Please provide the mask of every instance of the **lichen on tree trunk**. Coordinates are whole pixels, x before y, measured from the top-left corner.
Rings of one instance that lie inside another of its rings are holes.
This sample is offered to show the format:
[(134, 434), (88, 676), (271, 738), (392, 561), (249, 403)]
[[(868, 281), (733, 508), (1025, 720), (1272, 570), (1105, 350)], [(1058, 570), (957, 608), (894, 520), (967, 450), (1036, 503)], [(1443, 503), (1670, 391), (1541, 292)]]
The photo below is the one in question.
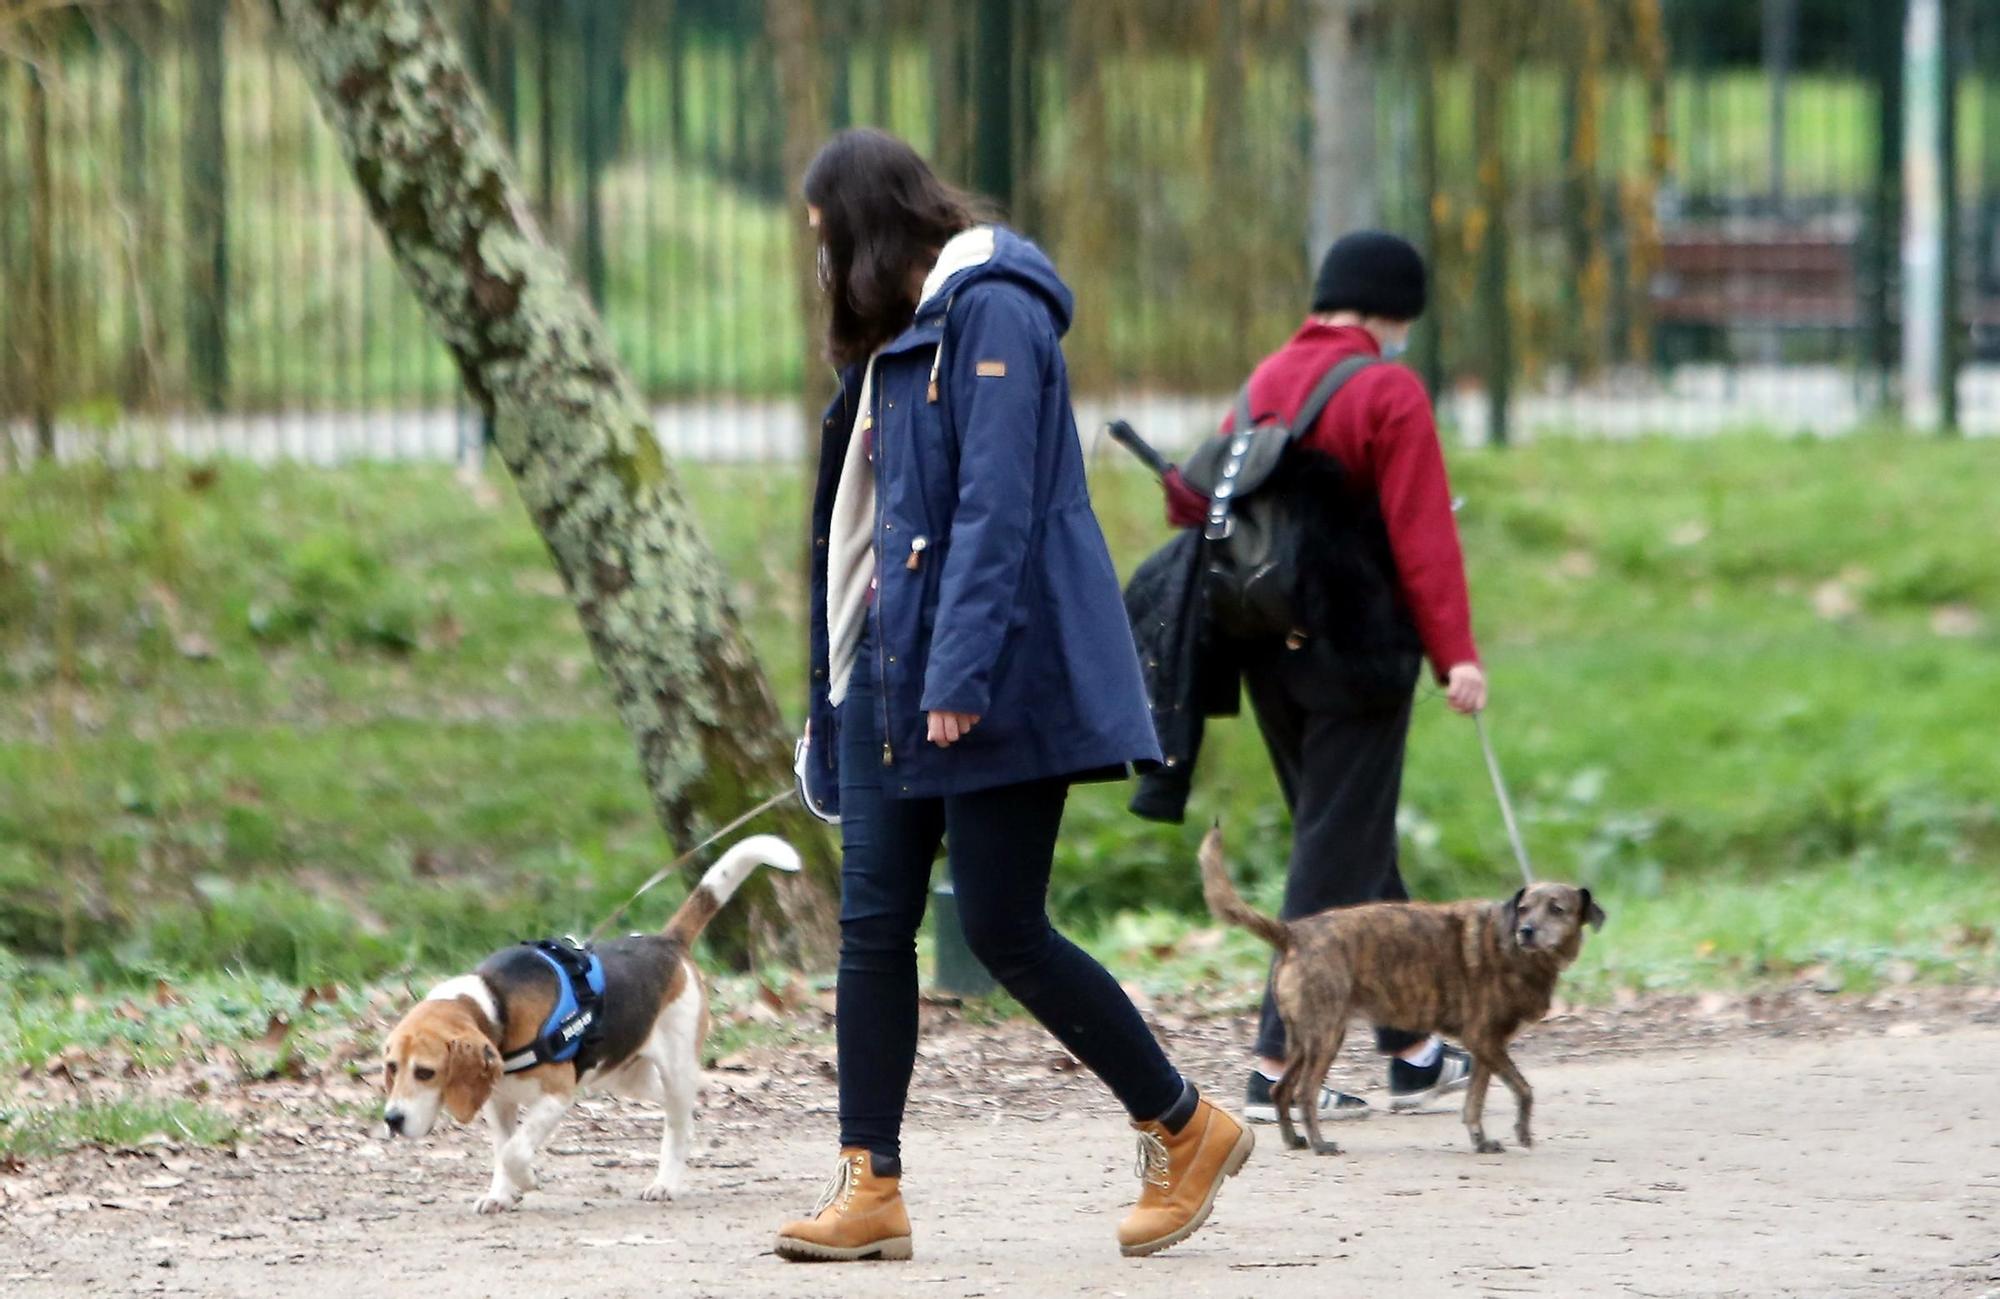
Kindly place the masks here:
[[(287, 33), (372, 213), (433, 327), (455, 356), (468, 392), (493, 412), (496, 446), (556, 564), (637, 749), (655, 810), (672, 839), (687, 844), (789, 781), (790, 744), (767, 685), (724, 594), (724, 572), (697, 531), (633, 385), (610, 349), (600, 322), (544, 239), (445, 24), (428, 0), (277, 0)], [(819, 824), (788, 802), (764, 826), (789, 835), (807, 857), (808, 873), (796, 881), (762, 872), (710, 930), (710, 942), (740, 961), (750, 953), (820, 964), (832, 953), (834, 862)]]

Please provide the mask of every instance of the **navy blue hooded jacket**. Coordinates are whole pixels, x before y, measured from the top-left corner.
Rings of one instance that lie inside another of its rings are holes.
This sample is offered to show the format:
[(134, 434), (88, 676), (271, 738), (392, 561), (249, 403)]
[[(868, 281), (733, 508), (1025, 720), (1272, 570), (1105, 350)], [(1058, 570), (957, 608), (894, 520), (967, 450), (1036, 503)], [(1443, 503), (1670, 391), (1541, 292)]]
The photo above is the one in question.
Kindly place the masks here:
[[(912, 325), (878, 352), (874, 385), (876, 645), (886, 790), (897, 797), (942, 796), (1043, 778), (1113, 776), (1158, 762), (1159, 750), (1114, 566), (1090, 503), (1060, 339), (1071, 321), (1073, 298), (1040, 248), (1000, 228), (990, 259), (959, 271), (921, 305)], [(838, 711), (829, 703), (828, 540), (838, 481), (856, 419), (864, 369), (848, 366), (824, 422), (813, 513), (814, 557), (810, 607), (811, 743), (804, 772), (806, 795), (821, 812), (838, 813)], [(947, 749), (926, 740), (927, 712), (934, 710), (976, 714), (980, 724)]]

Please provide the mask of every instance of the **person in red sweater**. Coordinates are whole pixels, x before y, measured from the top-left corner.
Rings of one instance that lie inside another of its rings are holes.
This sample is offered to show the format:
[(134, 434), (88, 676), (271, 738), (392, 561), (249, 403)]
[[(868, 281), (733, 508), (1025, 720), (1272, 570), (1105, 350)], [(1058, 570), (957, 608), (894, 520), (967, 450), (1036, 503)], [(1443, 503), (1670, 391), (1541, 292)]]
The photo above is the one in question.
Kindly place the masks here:
[[(1295, 634), (1281, 642), (1241, 645), (1246, 686), (1295, 825), (1282, 916), (1293, 919), (1332, 907), (1409, 897), (1398, 868), (1395, 820), (1420, 647), (1455, 710), (1468, 715), (1484, 708), (1488, 692), (1472, 631), (1467, 583), (1444, 462), (1428, 396), (1418, 376), (1403, 366), (1378, 362), (1361, 369), (1337, 392), (1312, 430), (1302, 430), (1289, 456), (1324, 457), (1340, 490), (1327, 494), (1327, 509), (1352, 513), (1344, 535), (1364, 538), (1364, 554), (1320, 558), (1321, 565), (1374, 566), (1391, 598), (1384, 641), (1406, 647), (1401, 667), (1383, 671), (1378, 654), (1364, 671), (1328, 638)], [(1289, 341), (1257, 366), (1248, 384), (1253, 415), (1291, 421), (1321, 377), (1356, 353), (1393, 361), (1425, 307), (1426, 275), (1421, 257), (1407, 241), (1383, 232), (1363, 232), (1342, 237), (1326, 254), (1315, 284), (1311, 315)], [(1436, 1039), (1377, 1025), (1377, 1048), (1389, 1057), (1391, 1108), (1411, 1108), (1466, 1084), (1471, 1069), (1467, 1054)], [(1246, 1100), (1245, 1117), (1275, 1122), (1270, 1086), (1282, 1072), (1284, 1029), (1267, 988)], [(1201, 524), (1209, 503), (1170, 470), (1166, 480), (1169, 519), (1181, 527)], [(1327, 1089), (1317, 1098), (1322, 1120), (1363, 1117), (1371, 1111), (1363, 1100)]]

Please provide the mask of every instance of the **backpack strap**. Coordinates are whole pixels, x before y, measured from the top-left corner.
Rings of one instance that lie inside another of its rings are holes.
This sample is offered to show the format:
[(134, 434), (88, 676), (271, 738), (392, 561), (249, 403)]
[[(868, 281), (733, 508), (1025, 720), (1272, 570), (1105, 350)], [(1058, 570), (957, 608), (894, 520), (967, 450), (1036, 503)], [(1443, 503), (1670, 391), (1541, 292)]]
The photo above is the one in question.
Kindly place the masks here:
[[(1250, 399), (1250, 386), (1247, 381), (1240, 390), (1234, 407), (1232, 432), (1218, 481), (1212, 492), (1203, 536), (1210, 541), (1226, 539), (1233, 530), (1230, 519), (1237, 479), (1252, 448), (1255, 425)], [(1328, 369), (1309, 392), (1294, 418), (1284, 426), (1282, 437), (1287, 447), (1312, 431), (1334, 396), (1360, 371), (1377, 362), (1375, 357), (1362, 354), (1347, 357)]]
[(1348, 356), (1330, 369), (1309, 393), (1290, 425), (1291, 439), (1295, 441), (1310, 434), (1335, 395), (1360, 371), (1376, 363), (1376, 358), (1365, 354)]

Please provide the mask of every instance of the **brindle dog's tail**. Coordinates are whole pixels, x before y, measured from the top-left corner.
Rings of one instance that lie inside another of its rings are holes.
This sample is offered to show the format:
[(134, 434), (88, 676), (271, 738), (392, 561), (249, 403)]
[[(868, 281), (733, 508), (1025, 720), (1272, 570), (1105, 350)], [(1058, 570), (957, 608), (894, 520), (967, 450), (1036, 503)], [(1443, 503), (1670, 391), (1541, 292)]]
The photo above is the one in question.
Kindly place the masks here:
[(1281, 921), (1252, 909), (1243, 900), (1230, 879), (1224, 858), (1222, 834), (1218, 822), (1205, 837), (1199, 855), (1205, 901), (1212, 914), (1219, 920), (1248, 930), (1282, 952), (1290, 946), (1289, 930)]
[(710, 921), (728, 901), (745, 879), (760, 865), (767, 865), (786, 872), (799, 872), (802, 863), (796, 850), (782, 839), (769, 835), (755, 835), (733, 845), (715, 865), (708, 870), (667, 924), (664, 932), (690, 946)]

